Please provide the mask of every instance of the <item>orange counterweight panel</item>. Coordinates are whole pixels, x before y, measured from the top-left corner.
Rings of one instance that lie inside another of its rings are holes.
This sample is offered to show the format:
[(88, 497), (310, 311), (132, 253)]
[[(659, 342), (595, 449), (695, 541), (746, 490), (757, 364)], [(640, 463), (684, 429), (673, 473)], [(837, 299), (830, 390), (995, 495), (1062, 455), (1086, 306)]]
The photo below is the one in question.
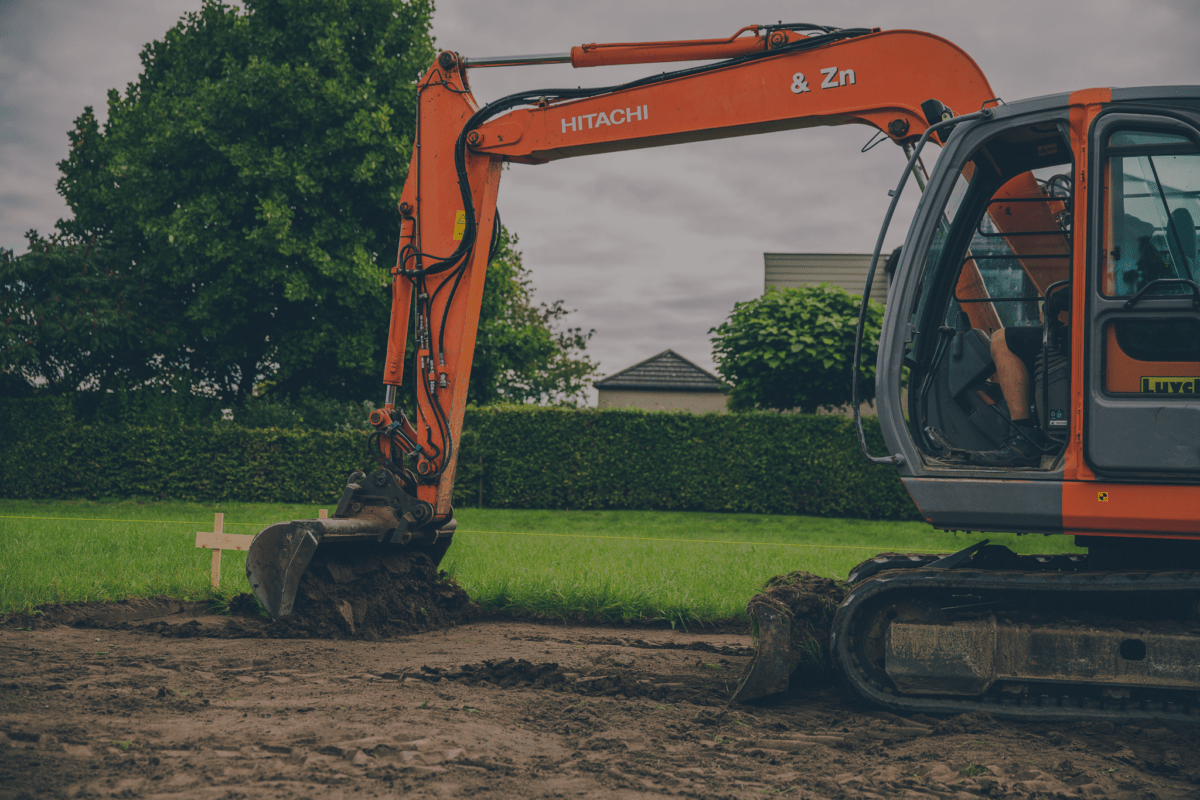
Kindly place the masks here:
[(1032, 173), (1026, 172), (1011, 179), (996, 192), (989, 210), (990, 216), (1002, 233), (1046, 231), (1036, 235), (1008, 236), (1004, 238), (1041, 295), (1052, 284), (1070, 277), (1070, 259), (1061, 257), (1070, 254), (1070, 242), (1056, 221), (1056, 215), (1067, 209), (1063, 200), (1046, 197), (1045, 202), (1030, 202), (1026, 199), (1045, 196)]
[[(966, 300), (982, 300), (990, 297), (976, 262), (972, 259), (964, 262), (955, 290), (956, 297)], [(973, 328), (987, 331), (989, 336), (1003, 327), (993, 303), (972, 302), (962, 304), (962, 308), (967, 314)]]
[(1062, 509), (1064, 533), (1078, 535), (1143, 536), (1150, 538), (1187, 538), (1200, 537), (1200, 486), (1164, 485), (1066, 481), (1063, 485)]

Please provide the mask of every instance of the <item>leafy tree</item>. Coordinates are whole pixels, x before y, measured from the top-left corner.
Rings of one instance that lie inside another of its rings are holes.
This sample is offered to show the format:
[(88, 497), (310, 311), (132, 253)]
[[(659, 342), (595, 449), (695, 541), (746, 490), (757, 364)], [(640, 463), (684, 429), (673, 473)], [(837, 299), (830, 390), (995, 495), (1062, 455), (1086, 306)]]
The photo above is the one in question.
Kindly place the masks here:
[[(732, 385), (731, 406), (738, 409), (757, 408), (814, 412), (820, 407), (838, 407), (851, 402), (851, 369), (860, 298), (831, 283), (782, 290), (773, 288), (758, 299), (736, 304), (729, 319), (711, 331), (718, 374)], [(875, 395), (875, 364), (884, 306), (872, 300), (868, 309), (863, 342), (860, 393), (861, 400), (872, 400)]]
[[(8, 355), (22, 361), (26, 383), (50, 380), (61, 387), (105, 385), (112, 375), (136, 385), (184, 380), (239, 408), (257, 385), (275, 398), (375, 398), (379, 393), (398, 223), (395, 207), (407, 173), (416, 100), (414, 80), (435, 56), (428, 30), (433, 0), (246, 0), (244, 11), (216, 0), (206, 2), (142, 52), (143, 73), (123, 93), (109, 91), (107, 123), (101, 125), (90, 106), (76, 121), (58, 187), (75, 216), (59, 223), (57, 259), (79, 259), (80, 242), (95, 242), (109, 255), (108, 267), (137, 285), (140, 298), (153, 298), (156, 325), (108, 330), (104, 348), (92, 341), (35, 368), (30, 344)], [(590, 334), (559, 327), (567, 313), (561, 303), (534, 305), (527, 275), (507, 235), (488, 280), (470, 399), (476, 402), (565, 400), (579, 395), (594, 366), (582, 353)], [(14, 259), (22, 263), (22, 291), (55, 292), (59, 282), (44, 257)], [(109, 350), (120, 366), (96, 362)]]
[(11, 251), (0, 251), (0, 390), (5, 395), (28, 394), (36, 385), (55, 395), (83, 388), (106, 391), (140, 384), (154, 378), (170, 380), (173, 364), (163, 362), (160, 353), (179, 350), (184, 344), (181, 330), (172, 313), (133, 271), (127, 259), (94, 241), (82, 242), (60, 234), (44, 238), (31, 231), (27, 235), (29, 252), (16, 258)]
[(143, 73), (123, 93), (109, 91), (107, 121), (102, 127), (90, 107), (77, 119), (58, 187), (75, 215), (59, 227), (78, 242), (96, 238), (125, 253), (128, 266), (165, 305), (183, 342), (161, 342), (167, 362), (176, 361), (228, 401), (241, 399), (266, 375), (278, 392), (365, 397), (377, 393), (387, 329), (389, 268), (394, 259), (398, 227), (395, 209), (407, 170), (415, 107), (414, 80), (435, 56), (429, 29), (432, 0), (246, 0), (244, 11), (216, 0), (206, 2), (142, 52)]
[(515, 249), (518, 237), (502, 227), (500, 240), (486, 277), (468, 396), (469, 402), (485, 405), (501, 402), (530, 403), (548, 402), (571, 403), (581, 398), (589, 382), (597, 373), (596, 365), (583, 352), (594, 331), (561, 327), (568, 311), (560, 300), (550, 304), (534, 304), (531, 283), (520, 252)]

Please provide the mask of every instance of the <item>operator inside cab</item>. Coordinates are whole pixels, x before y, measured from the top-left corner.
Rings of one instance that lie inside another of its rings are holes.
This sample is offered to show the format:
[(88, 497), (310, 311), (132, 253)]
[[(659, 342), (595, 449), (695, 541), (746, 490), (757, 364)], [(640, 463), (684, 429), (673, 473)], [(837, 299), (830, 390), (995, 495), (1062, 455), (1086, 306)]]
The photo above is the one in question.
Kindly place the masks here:
[[(1035, 363), (1042, 350), (1043, 329), (1039, 326), (1002, 327), (991, 338), (991, 354), (996, 370), (996, 378), (1008, 407), (1015, 430), (996, 449), (971, 453), (970, 460), (974, 465), (996, 467), (1025, 467), (1038, 466), (1042, 454), (1052, 448), (1053, 443), (1042, 430), (1032, 413), (1034, 405), (1032, 377)], [(1070, 295), (1068, 291), (1058, 291), (1047, 297), (1045, 314), (1049, 317), (1050, 347), (1064, 355), (1070, 354)]]

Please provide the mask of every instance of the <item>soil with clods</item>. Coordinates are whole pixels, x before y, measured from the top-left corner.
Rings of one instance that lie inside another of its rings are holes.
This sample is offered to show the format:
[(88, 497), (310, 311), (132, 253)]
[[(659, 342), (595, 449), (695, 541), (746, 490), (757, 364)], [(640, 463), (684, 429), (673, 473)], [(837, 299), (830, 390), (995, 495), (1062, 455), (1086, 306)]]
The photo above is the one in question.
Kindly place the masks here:
[[(463, 621), (452, 627), (369, 639), (351, 638), (340, 611), (342, 638), (274, 638), (252, 617), (210, 615), (202, 607), (162, 600), (53, 608), (0, 625), (0, 799), (72, 797), (154, 798), (172, 796), (226, 798), (489, 797), (902, 798), (1186, 798), (1200, 796), (1200, 726), (1096, 723), (1038, 724), (997, 721), (981, 713), (943, 719), (895, 716), (859, 702), (827, 677), (795, 682), (791, 693), (751, 705), (729, 706), (726, 698), (753, 652), (749, 634), (548, 624), (508, 620)], [(373, 624), (350, 609), (356, 631)]]
[(292, 614), (275, 622), (263, 633), (270, 636), (331, 639), (354, 638), (375, 639), (415, 632), (448, 628), (479, 617), (480, 609), (454, 581), (439, 571), (425, 554), (399, 554), (394, 547), (380, 546), (375, 552), (361, 544), (342, 552), (330, 546), (319, 551), (300, 581)]

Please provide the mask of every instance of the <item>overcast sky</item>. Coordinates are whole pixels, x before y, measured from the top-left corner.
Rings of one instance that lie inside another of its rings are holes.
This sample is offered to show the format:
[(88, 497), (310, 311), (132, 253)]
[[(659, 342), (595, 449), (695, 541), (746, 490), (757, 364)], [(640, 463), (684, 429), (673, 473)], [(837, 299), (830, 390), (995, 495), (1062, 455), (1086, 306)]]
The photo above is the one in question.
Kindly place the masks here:
[[(589, 350), (609, 374), (669, 347), (711, 370), (709, 329), (726, 319), (736, 301), (751, 299), (763, 290), (763, 252), (870, 252), (903, 160), (899, 148), (887, 144), (859, 154), (872, 131), (863, 125), (799, 131), (576, 159), (537, 166), (514, 165), (502, 177), (499, 206), (506, 225), (517, 233), (539, 300), (565, 299), (576, 325), (597, 330)], [(584, 3), (561, 0), (439, 0), (433, 29), (439, 45), (470, 57), (567, 51), (577, 43), (725, 37), (744, 25), (782, 20), (850, 27), (910, 28), (936, 33), (963, 47), (980, 65), (998, 95), (1009, 100), (1089, 87), (1200, 83), (1200, 3), (1195, 0), (1048, 0), (992, 2), (769, 2), (765, 0), (610, 0)], [(67, 131), (86, 104), (103, 112), (106, 92), (137, 79), (140, 47), (163, 33), (201, 0), (0, 0), (0, 246), (23, 250), (23, 233), (31, 227), (46, 232), (69, 211), (55, 191), (56, 164), (67, 155)], [(655, 65), (581, 70), (558, 66), (476, 70), (470, 80), (480, 104), (524, 88), (610, 84), (662, 70)], [(888, 248), (902, 242), (913, 198), (892, 226)]]

